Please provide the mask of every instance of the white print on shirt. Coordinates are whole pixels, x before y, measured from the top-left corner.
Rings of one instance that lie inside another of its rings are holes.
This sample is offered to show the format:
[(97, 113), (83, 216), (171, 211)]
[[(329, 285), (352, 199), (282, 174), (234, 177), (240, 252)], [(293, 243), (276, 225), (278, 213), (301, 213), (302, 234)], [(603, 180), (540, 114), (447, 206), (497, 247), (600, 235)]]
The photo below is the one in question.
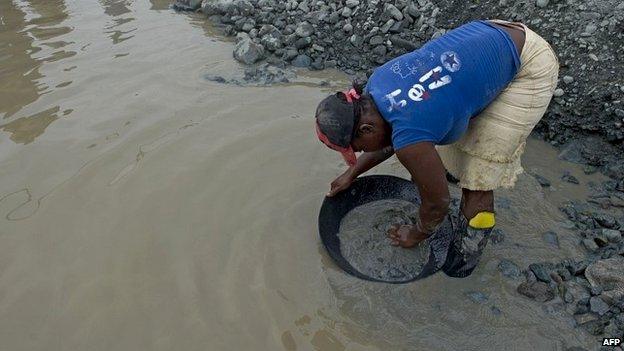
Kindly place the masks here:
[(396, 108), (397, 110), (407, 105), (407, 101), (403, 100), (398, 101), (398, 102), (394, 99), (395, 97), (400, 95), (401, 93), (401, 89), (398, 89), (386, 95), (384, 100), (388, 100), (390, 104), (388, 111), (389, 112)]
[[(419, 84), (415, 84), (408, 90), (407, 95), (411, 101), (418, 102), (424, 101), (430, 97), (430, 91), (440, 88), (448, 84), (452, 83), (452, 79), (450, 75), (441, 76), (443, 69), (440, 65), (432, 69), (419, 78)], [(402, 93), (401, 89), (397, 89), (385, 95), (384, 100), (389, 102), (387, 109), (388, 113), (394, 110), (398, 110), (407, 106), (408, 101), (403, 99), (398, 99)], [(452, 52), (446, 52), (441, 55), (441, 60), (444, 66), (449, 72), (457, 72), (461, 67), (461, 63), (456, 53)], [(405, 76), (401, 73), (399, 63), (392, 64), (391, 70), (396, 74), (400, 75), (403, 78), (415, 73), (412, 71)]]
[(448, 71), (453, 72), (459, 71), (461, 67), (461, 61), (460, 61), (458, 56), (455, 52), (451, 51), (446, 51), (448, 52), (445, 52), (441, 55), (440, 60), (443, 65)]
[(403, 72), (399, 61), (396, 61), (391, 67), (391, 71), (394, 73), (398, 75), (403, 79), (407, 78), (409, 76), (417, 74), (418, 70), (417, 66), (413, 64), (409, 65), (405, 62), (405, 68), (406, 66), (408, 72), (406, 73)]

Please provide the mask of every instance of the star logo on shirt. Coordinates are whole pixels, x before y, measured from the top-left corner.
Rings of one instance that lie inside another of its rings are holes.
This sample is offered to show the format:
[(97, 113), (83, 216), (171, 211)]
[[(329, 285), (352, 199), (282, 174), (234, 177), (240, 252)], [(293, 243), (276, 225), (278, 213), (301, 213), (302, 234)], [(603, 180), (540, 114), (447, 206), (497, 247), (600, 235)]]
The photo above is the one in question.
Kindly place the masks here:
[(460, 70), (461, 66), (461, 62), (458, 56), (455, 52), (449, 51), (447, 51), (442, 54), (440, 58), (442, 64), (448, 71), (452, 72), (456, 72)]

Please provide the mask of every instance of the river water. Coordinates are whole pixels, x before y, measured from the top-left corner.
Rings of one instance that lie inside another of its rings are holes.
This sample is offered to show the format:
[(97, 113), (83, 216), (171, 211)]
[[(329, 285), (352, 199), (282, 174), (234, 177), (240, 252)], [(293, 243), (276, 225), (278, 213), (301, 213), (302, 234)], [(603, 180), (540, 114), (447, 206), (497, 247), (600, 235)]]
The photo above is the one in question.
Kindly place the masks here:
[[(554, 186), (544, 191), (531, 176), (522, 176), (515, 191), (497, 192), (499, 228), (505, 232), (504, 242), (489, 247), (479, 269), (469, 278), (460, 281), (438, 274), (426, 280), (400, 286), (363, 282), (338, 271), (321, 247), (317, 231), (317, 213), (330, 181), (344, 169), (339, 157), (316, 141), (312, 116), (316, 103), (330, 91), (318, 84), (323, 79), (338, 87), (348, 80), (337, 72), (301, 73), (294, 83), (270, 87), (242, 87), (206, 81), (206, 73), (232, 74), (242, 70), (231, 58), (232, 44), (218, 35), (199, 14), (177, 14), (168, 9), (169, 0), (1, 0), (0, 13), (0, 348), (10, 350), (560, 350), (570, 346), (596, 347), (594, 339), (574, 329), (555, 304), (541, 305), (516, 294), (517, 283), (502, 277), (496, 267), (501, 258), (513, 259), (521, 268), (532, 262), (582, 255), (557, 206), (562, 200), (586, 196), (588, 180), (600, 181), (600, 176), (587, 177), (576, 165), (558, 162), (554, 148), (532, 139), (525, 158), (526, 169), (551, 178)], [(408, 176), (395, 158), (372, 172)], [(546, 229), (559, 233), (560, 249), (549, 246), (541, 238)], [(564, 169), (581, 179), (581, 186), (558, 181)], [(470, 298), (480, 291), (486, 298)]]

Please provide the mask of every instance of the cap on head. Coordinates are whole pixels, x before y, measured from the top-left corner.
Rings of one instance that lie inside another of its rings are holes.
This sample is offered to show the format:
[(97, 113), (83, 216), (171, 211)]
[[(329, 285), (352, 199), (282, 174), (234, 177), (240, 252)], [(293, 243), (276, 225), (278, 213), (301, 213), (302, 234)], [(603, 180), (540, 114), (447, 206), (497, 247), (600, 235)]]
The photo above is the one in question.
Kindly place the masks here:
[[(353, 89), (346, 92), (333, 94), (327, 97), (320, 102), (316, 111), (316, 129), (319, 140), (332, 149), (341, 153), (346, 162), (351, 166), (356, 163), (356, 156), (350, 144), (354, 134), (354, 130), (356, 122), (355, 117), (353, 101), (359, 99), (360, 95)], [(345, 99), (340, 98), (340, 94), (344, 95)]]

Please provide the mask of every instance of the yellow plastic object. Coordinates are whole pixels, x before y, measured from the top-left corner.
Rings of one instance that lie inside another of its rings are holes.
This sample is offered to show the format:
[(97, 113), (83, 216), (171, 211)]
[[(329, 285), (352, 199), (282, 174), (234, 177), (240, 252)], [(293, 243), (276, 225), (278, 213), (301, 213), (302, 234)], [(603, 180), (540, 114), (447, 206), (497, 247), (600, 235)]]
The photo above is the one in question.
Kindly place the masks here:
[(485, 212), (480, 212), (472, 218), (469, 222), (470, 226), (476, 229), (487, 229), (491, 228), (495, 226), (495, 214), (491, 212), (483, 211)]

